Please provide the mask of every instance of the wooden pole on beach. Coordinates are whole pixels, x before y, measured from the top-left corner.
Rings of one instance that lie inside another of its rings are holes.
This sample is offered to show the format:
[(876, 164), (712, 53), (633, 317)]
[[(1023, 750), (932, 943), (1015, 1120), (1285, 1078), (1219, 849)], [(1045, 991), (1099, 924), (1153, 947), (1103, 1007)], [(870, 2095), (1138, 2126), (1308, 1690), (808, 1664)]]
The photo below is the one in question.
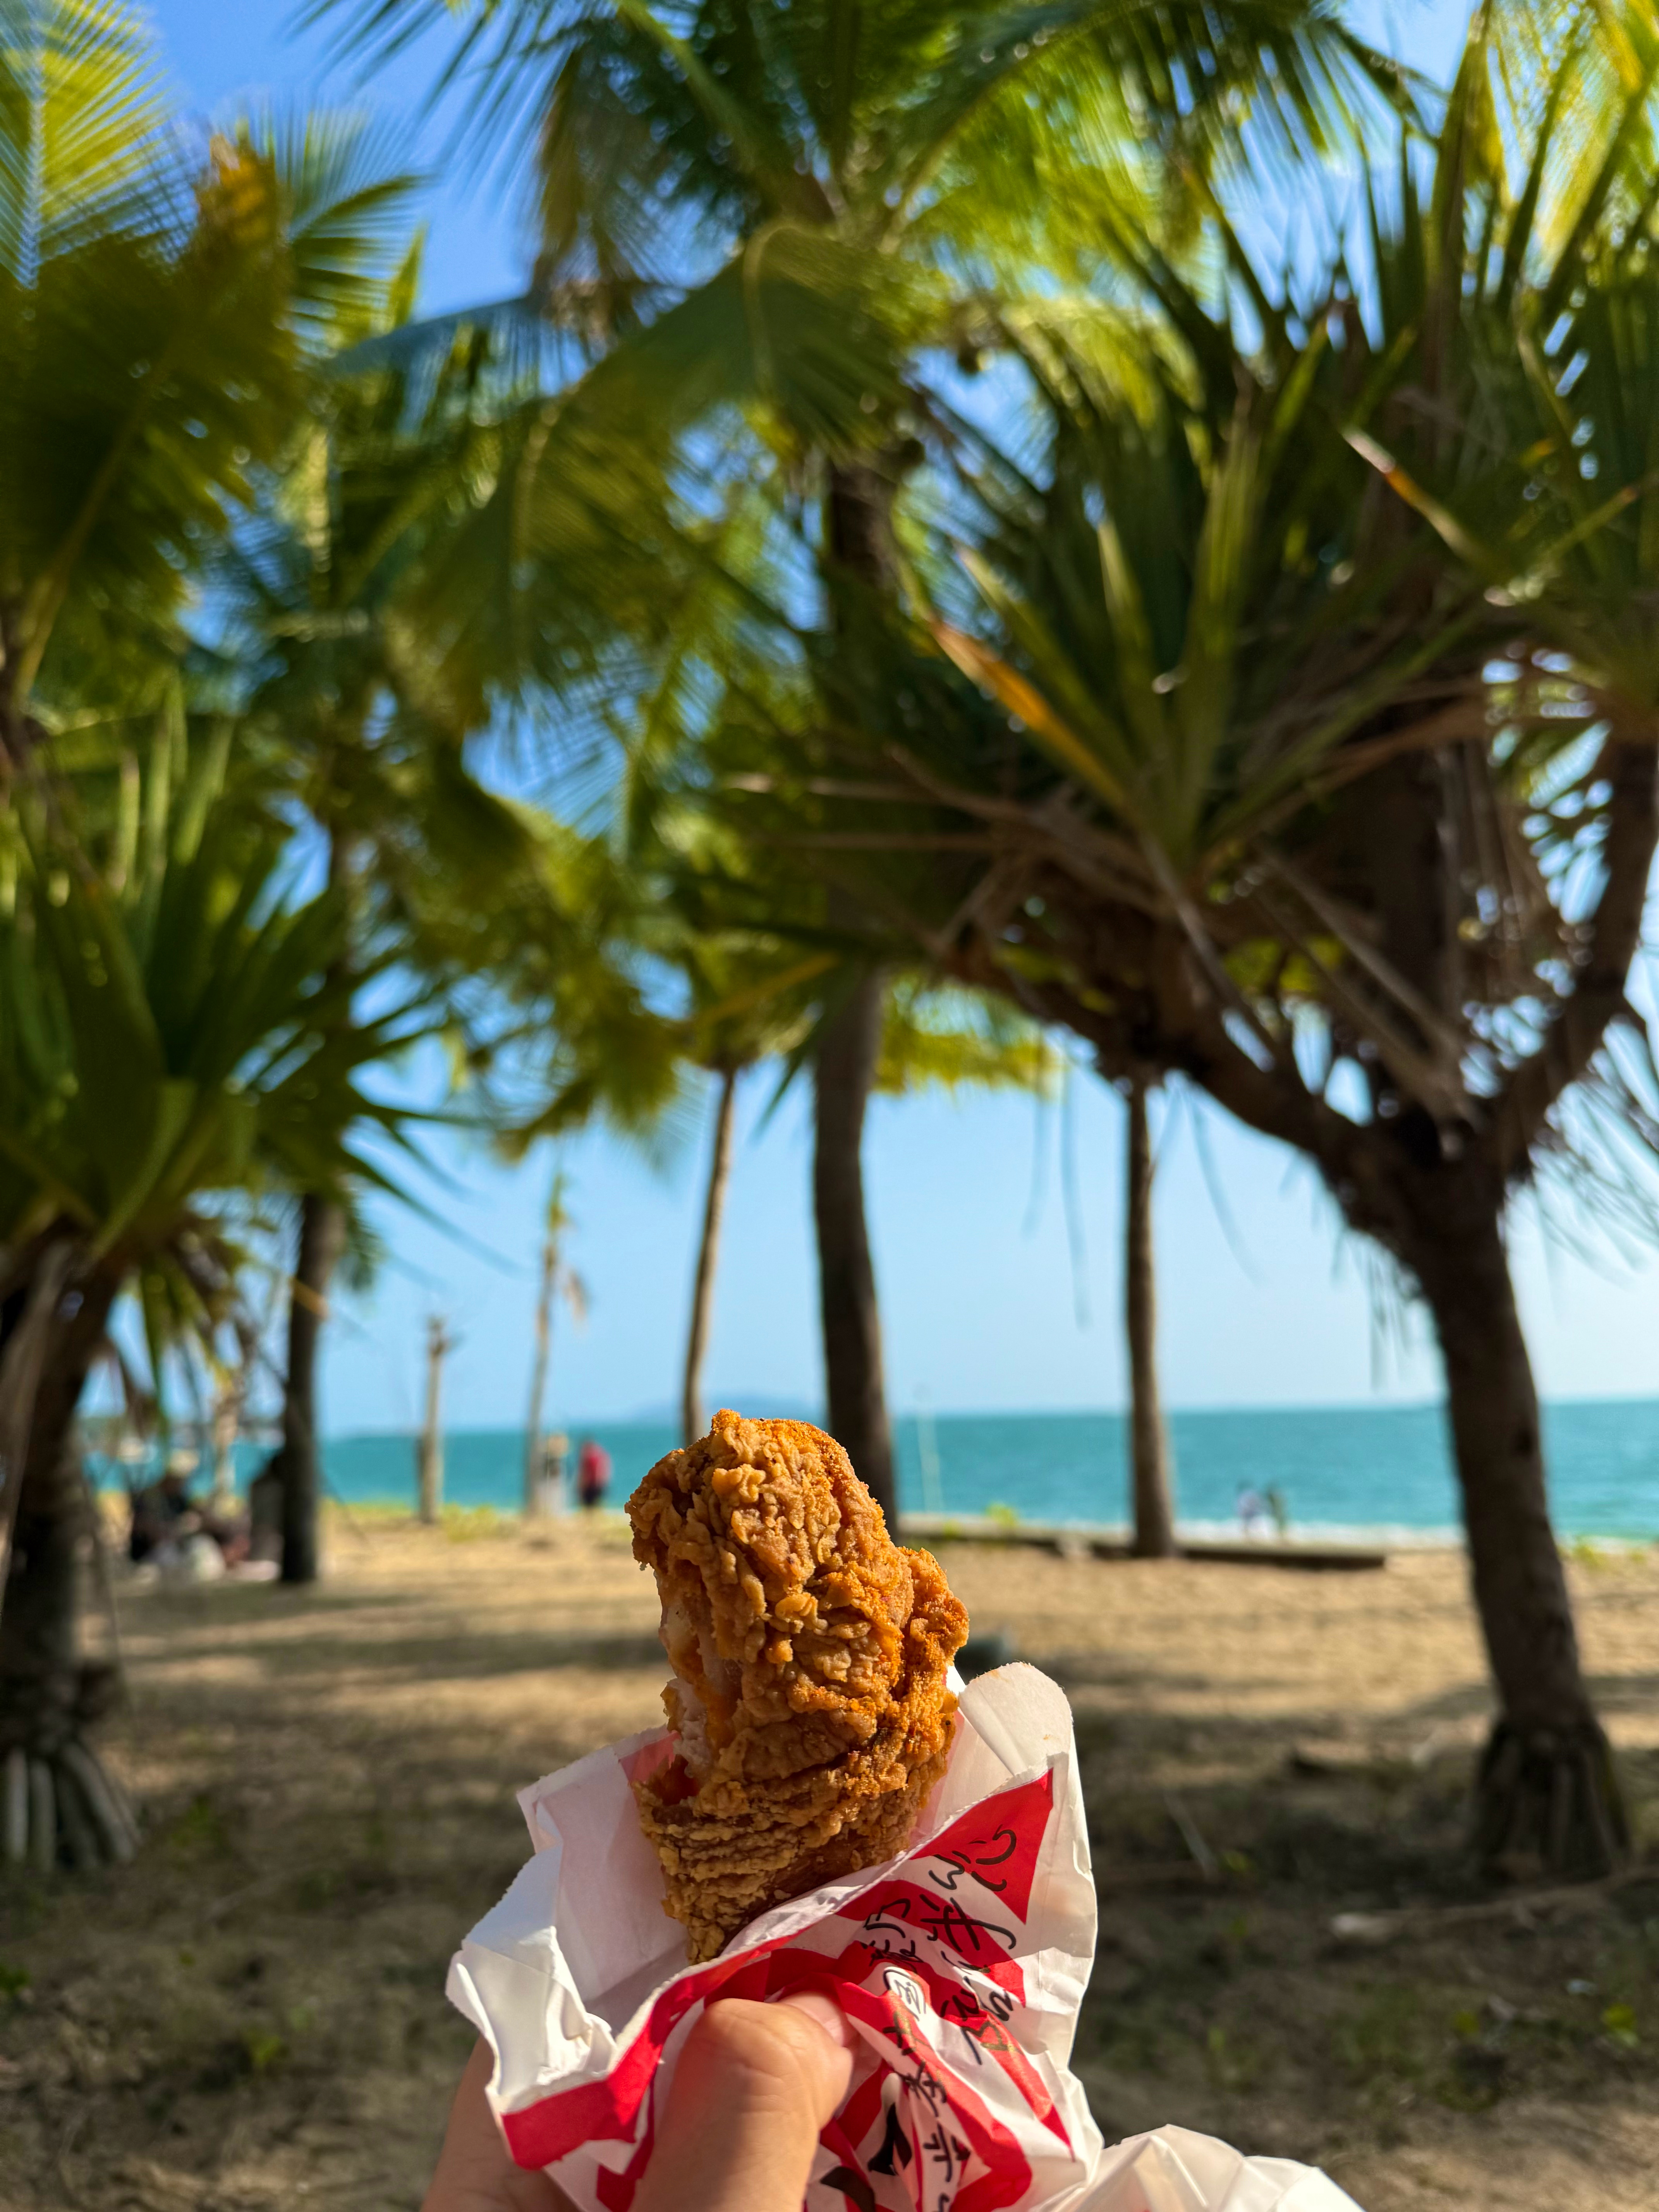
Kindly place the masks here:
[(426, 1407), (424, 1424), (417, 1449), (417, 1507), (420, 1522), (430, 1525), (438, 1522), (441, 1509), (444, 1466), (441, 1409), (442, 1363), (455, 1344), (441, 1316), (432, 1316), (428, 1320)]
[(544, 1238), (538, 1291), (534, 1324), (534, 1349), (526, 1434), (521, 1510), (526, 1519), (538, 1517), (541, 1513), (543, 1462), (542, 1416), (551, 1342), (551, 1311), (558, 1262), (558, 1244), (551, 1229)]

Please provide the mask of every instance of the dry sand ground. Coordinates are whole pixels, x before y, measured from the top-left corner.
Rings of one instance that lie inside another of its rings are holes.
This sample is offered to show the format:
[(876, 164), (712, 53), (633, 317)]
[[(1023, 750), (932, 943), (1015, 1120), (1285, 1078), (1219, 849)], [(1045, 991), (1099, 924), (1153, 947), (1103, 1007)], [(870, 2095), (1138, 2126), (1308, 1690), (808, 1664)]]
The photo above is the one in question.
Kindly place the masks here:
[[(123, 1595), (120, 1609), (134, 1695), (112, 1753), (147, 1810), (142, 1860), (118, 1877), (0, 1888), (0, 2203), (9, 2212), (254, 2212), (297, 2201), (365, 2212), (416, 2203), (468, 2038), (440, 1994), (455, 1937), (504, 1887), (526, 1850), (512, 1787), (654, 1717), (661, 1671), (653, 1601), (617, 1522), (526, 1540), (510, 1525), (455, 1517), (445, 1532), (333, 1524), (331, 1576), (311, 1594), (243, 1587)], [(1457, 1559), (1407, 1556), (1379, 1574), (1320, 1577), (1256, 1568), (1066, 1562), (1012, 1547), (946, 1548), (947, 1568), (981, 1630), (999, 1629), (1065, 1684), (1074, 1702), (1103, 1896), (1103, 1942), (1076, 2058), (1109, 2136), (1170, 2118), (1327, 2165), (1369, 2212), (1651, 2212), (1659, 2203), (1659, 1881), (1538, 1922), (1447, 1923), (1376, 1954), (1340, 1950), (1328, 1934), (1334, 1911), (1475, 1895), (1457, 1853), (1462, 1797), (1486, 1705)], [(1659, 1831), (1659, 1559), (1574, 1561), (1583, 1637), (1646, 1832)], [(1224, 1863), (1213, 1887), (1179, 1882), (1183, 1820)]]

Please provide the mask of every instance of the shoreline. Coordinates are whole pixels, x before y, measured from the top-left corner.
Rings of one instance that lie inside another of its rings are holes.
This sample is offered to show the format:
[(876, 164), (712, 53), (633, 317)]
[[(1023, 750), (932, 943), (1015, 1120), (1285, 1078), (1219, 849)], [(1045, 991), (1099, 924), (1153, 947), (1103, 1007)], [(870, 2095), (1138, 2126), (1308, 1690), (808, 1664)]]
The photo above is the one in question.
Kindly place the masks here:
[[(1289, 1521), (1283, 1539), (1277, 1534), (1244, 1534), (1236, 1520), (1179, 1518), (1176, 1524), (1178, 1544), (1188, 1558), (1252, 1556), (1269, 1565), (1286, 1549), (1347, 1549), (1436, 1555), (1465, 1549), (1463, 1531), (1454, 1524)], [(1076, 1541), (1103, 1559), (1127, 1555), (1132, 1530), (1127, 1522), (1062, 1521), (973, 1511), (936, 1511), (923, 1508), (902, 1512), (903, 1530), (943, 1541), (1001, 1542), (1054, 1550)], [(1556, 1536), (1564, 1552), (1584, 1546), (1613, 1557), (1639, 1557), (1659, 1547), (1659, 1531), (1649, 1535), (1600, 1528), (1559, 1527)], [(349, 1496), (325, 1484), (324, 1502), (332, 1510), (379, 1522), (417, 1521), (413, 1498), (382, 1492)], [(519, 1507), (468, 1498), (448, 1498), (442, 1504), (443, 1515), (478, 1524), (498, 1522), (504, 1531), (517, 1528), (524, 1517)], [(118, 1480), (97, 1482), (94, 1493), (109, 1507), (125, 1506), (127, 1494)], [(538, 1524), (547, 1528), (580, 1525), (580, 1510), (572, 1509)], [(621, 1520), (621, 1504), (601, 1508), (601, 1522)]]
[[(1241, 1522), (1238, 1506), (1249, 1492), (1287, 1512), (1286, 1534), (1296, 1546), (1382, 1547), (1392, 1553), (1460, 1547), (1462, 1529), (1457, 1486), (1438, 1415), (1425, 1407), (1176, 1411), (1170, 1418), (1178, 1531), (1188, 1547), (1254, 1542), (1268, 1521)], [(907, 1518), (926, 1514), (937, 1524), (990, 1521), (1066, 1531), (1073, 1540), (1104, 1548), (1121, 1540), (1127, 1503), (1121, 1415), (1053, 1413), (1042, 1416), (901, 1415), (893, 1421), (898, 1492)], [(1659, 1401), (1582, 1401), (1546, 1407), (1554, 1522), (1562, 1543), (1640, 1545), (1659, 1540)], [(324, 1482), (349, 1507), (412, 1505), (416, 1451), (407, 1431), (349, 1430), (344, 1423), (324, 1444)], [(446, 1427), (444, 1495), (459, 1504), (512, 1513), (522, 1500), (524, 1439), (520, 1426), (472, 1429), (453, 1421)], [(566, 1419), (570, 1445), (590, 1434), (611, 1455), (611, 1497), (620, 1504), (638, 1474), (679, 1442), (678, 1423), (583, 1425)], [(119, 1484), (124, 1474), (143, 1480), (160, 1454), (120, 1464), (94, 1458), (94, 1478)], [(237, 1479), (244, 1486), (268, 1455), (252, 1436), (234, 1447)]]

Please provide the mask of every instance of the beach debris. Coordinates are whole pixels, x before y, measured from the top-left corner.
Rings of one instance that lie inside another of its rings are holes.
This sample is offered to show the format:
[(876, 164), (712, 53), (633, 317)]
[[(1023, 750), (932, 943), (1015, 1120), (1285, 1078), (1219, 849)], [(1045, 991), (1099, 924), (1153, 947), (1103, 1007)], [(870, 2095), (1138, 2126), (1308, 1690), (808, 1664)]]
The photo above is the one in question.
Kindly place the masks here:
[(1426, 1771), (1450, 1739), (1450, 1733), (1443, 1724), (1437, 1723), (1413, 1748), (1408, 1755), (1410, 1765), (1419, 1772)]
[(1288, 1773), (1306, 1778), (1328, 1778), (1342, 1771), (1341, 1762), (1297, 1745), (1287, 1753), (1285, 1764)]
[(1553, 1913), (1594, 1911), (1617, 1892), (1642, 1884), (1659, 1884), (1659, 1863), (1625, 1869), (1599, 1881), (1567, 1885), (1520, 1888), (1480, 1901), (1448, 1906), (1421, 1905), (1381, 1911), (1339, 1913), (1329, 1923), (1330, 1934), (1340, 1943), (1358, 1948), (1380, 1948), (1395, 1941), (1419, 1935), (1437, 1936), (1452, 1928), (1510, 1920), (1524, 1930)]
[(30, 1790), (27, 1753), (19, 1746), (9, 1752), (5, 1769), (3, 1823), (0, 1833), (6, 1863), (21, 1866), (27, 1859), (29, 1824)]
[(1220, 1874), (1220, 1863), (1191, 1814), (1173, 1791), (1165, 1791), (1164, 1804), (1193, 1859), (1207, 1881), (1215, 1881)]
[(1144, 1861), (1110, 1868), (1095, 1867), (1094, 1878), (1097, 1891), (1126, 1891), (1144, 1888), (1182, 1887), (1208, 1886), (1214, 1879), (1192, 1857), (1176, 1860)]

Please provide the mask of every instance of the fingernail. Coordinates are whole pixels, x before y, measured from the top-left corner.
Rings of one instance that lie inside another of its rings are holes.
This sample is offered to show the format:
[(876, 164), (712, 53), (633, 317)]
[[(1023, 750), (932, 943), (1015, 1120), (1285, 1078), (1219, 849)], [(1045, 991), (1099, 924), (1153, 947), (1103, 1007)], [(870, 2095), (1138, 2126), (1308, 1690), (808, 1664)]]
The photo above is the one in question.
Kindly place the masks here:
[(857, 2047), (854, 2032), (835, 1999), (824, 1990), (810, 1989), (785, 1996), (781, 2002), (805, 2014), (823, 2029), (841, 2048), (852, 2051)]

